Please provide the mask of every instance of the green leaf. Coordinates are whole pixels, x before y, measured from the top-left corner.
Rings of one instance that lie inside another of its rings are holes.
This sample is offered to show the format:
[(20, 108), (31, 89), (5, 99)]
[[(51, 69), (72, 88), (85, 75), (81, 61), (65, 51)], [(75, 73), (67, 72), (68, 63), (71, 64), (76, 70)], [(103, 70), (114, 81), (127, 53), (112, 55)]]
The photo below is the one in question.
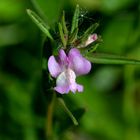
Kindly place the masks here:
[(129, 58), (115, 55), (107, 54), (97, 53), (94, 53), (90, 54), (86, 54), (86, 55), (85, 57), (90, 61), (94, 63), (105, 64), (129, 64), (136, 65), (140, 65), (140, 60), (131, 59)]
[(61, 40), (63, 44), (64, 47), (66, 47), (67, 42), (65, 38), (65, 35), (64, 35), (61, 23), (58, 24), (59, 29), (60, 37), (61, 35)]
[(75, 11), (72, 21), (71, 33), (73, 33), (73, 32), (77, 27), (78, 29), (78, 25), (79, 11), (79, 5), (77, 5)]
[(63, 99), (59, 97), (58, 98), (57, 97), (58, 101), (63, 108), (66, 113), (68, 114), (72, 121), (73, 121), (74, 125), (78, 125), (78, 122), (71, 112), (67, 107)]
[[(67, 130), (73, 126), (73, 123), (71, 122), (71, 118), (63, 113), (62, 113), (60, 109), (59, 108), (60, 115), (59, 113), (58, 119), (59, 119), (59, 123), (61, 124), (59, 127), (59, 131), (64, 132), (66, 130)], [(78, 108), (74, 110), (72, 110), (72, 115), (73, 113), (75, 117), (80, 121), (81, 117), (82, 118), (85, 113), (86, 109), (84, 108)], [(65, 115), (65, 117), (61, 117), (64, 116)], [(61, 118), (60, 120), (59, 117)]]
[(92, 24), (85, 32), (82, 38), (81, 37), (81, 42), (85, 42), (87, 39), (89, 35), (93, 34), (93, 33), (97, 28), (99, 25), (98, 23), (94, 23), (96, 24)]
[(62, 25), (65, 36), (69, 37), (68, 36), (68, 30), (66, 26), (65, 16), (65, 12), (63, 10), (62, 21)]
[(29, 16), (33, 21), (45, 35), (52, 40), (53, 40), (53, 38), (50, 33), (49, 30), (49, 25), (48, 27), (45, 23), (36, 13), (29, 9), (27, 9), (27, 13)]

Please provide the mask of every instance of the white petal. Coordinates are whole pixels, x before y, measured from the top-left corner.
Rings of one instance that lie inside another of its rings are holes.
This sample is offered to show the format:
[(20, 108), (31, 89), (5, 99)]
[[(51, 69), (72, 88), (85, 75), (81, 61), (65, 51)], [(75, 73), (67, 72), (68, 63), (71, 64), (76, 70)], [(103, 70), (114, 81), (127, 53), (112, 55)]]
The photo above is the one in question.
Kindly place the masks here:
[(68, 80), (68, 76), (67, 78), (66, 72), (64, 72), (60, 73), (61, 74), (57, 77), (56, 84), (58, 86), (68, 86), (69, 85)]

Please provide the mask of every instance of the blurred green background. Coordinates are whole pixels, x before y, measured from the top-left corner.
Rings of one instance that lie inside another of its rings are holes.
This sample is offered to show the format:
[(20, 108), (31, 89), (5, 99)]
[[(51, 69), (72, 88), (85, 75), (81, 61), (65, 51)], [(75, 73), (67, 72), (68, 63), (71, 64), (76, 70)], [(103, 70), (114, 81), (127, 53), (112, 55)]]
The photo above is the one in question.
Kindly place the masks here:
[[(0, 140), (45, 140), (46, 110), (46, 104), (47, 100), (43, 92), (42, 88), (41, 51), (43, 34), (40, 31), (27, 15), (25, 10), (29, 8), (38, 12), (46, 22), (48, 24), (53, 27), (60, 17), (63, 10), (66, 10), (66, 17), (68, 26), (70, 26), (72, 14), (77, 3), (81, 6), (79, 22), (82, 30), (83, 29), (95, 22), (99, 22), (100, 26), (97, 30), (98, 34), (102, 35), (103, 41), (97, 51), (100, 52), (105, 52), (126, 55), (132, 58), (140, 59), (140, 0), (54, 0), (0, 0)], [(63, 140), (140, 140), (140, 66), (98, 65), (93, 63), (93, 68), (90, 74), (82, 77), (78, 77), (78, 82), (84, 85), (85, 89), (83, 94), (70, 94), (63, 96), (70, 109), (78, 118), (83, 114), (83, 110), (85, 111), (84, 115), (78, 120), (81, 124), (77, 127), (74, 127), (66, 114), (59, 108), (56, 109), (54, 121), (54, 131), (56, 139)], [(75, 110), (80, 107), (82, 109)]]

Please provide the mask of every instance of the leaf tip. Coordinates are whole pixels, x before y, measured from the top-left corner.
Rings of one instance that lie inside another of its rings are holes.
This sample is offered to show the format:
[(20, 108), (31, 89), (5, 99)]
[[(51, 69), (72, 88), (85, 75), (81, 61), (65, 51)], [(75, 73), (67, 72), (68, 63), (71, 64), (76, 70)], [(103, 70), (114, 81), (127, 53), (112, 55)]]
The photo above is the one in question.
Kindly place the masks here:
[(32, 11), (30, 9), (26, 9), (26, 12), (29, 13)]

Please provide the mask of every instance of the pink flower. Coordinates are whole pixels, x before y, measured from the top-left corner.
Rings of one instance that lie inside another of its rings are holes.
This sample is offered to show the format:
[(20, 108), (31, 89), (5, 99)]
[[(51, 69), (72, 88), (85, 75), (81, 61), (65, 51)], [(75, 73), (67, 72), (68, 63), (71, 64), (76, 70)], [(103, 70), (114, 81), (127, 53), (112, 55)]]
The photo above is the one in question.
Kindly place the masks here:
[(87, 46), (97, 40), (98, 37), (96, 33), (95, 33), (91, 35), (90, 35), (85, 43), (85, 46)]
[(54, 56), (50, 56), (49, 60), (48, 61), (48, 68), (50, 73), (52, 77), (56, 78), (56, 87), (54, 88), (57, 92), (61, 94), (65, 94), (71, 91), (74, 93), (77, 92), (75, 91), (82, 92), (83, 90), (83, 86), (76, 83), (76, 76), (87, 74), (91, 69), (91, 63), (83, 57), (80, 53), (78, 49), (74, 48), (69, 51), (68, 55), (63, 51), (65, 50), (60, 49), (58, 58), (57, 60)]

